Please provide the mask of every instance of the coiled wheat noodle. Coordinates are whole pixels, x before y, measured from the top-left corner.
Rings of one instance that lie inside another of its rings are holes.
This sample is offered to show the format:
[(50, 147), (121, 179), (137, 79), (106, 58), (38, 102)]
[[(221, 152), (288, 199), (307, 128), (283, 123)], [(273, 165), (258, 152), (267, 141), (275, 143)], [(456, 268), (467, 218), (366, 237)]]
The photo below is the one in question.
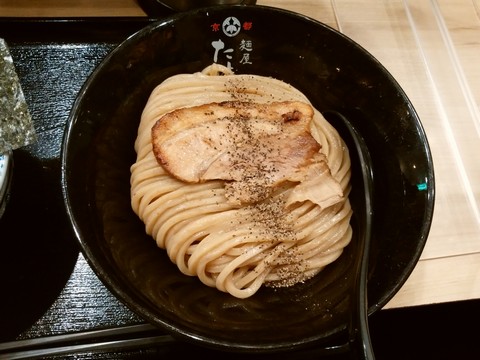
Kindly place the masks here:
[(188, 107), (217, 102), (236, 100), (266, 103), (274, 101), (297, 100), (309, 103), (308, 99), (299, 91), (286, 83), (272, 78), (252, 75), (235, 75), (225, 68), (215, 64), (198, 73), (177, 75), (169, 78), (154, 89), (143, 111), (135, 145), (137, 159), (131, 168), (131, 204), (134, 211), (145, 224), (146, 232), (153, 237), (159, 247), (165, 249), (169, 257), (185, 275), (197, 276), (205, 284), (240, 298), (252, 296), (263, 284), (270, 286), (289, 286), (314, 276), (324, 267), (337, 259), (351, 239), (351, 229), (350, 225), (351, 209), (348, 199), (350, 174), (350, 160), (342, 139), (316, 109), (311, 126), (311, 134), (322, 147), (321, 151), (326, 155), (332, 175), (341, 185), (344, 192), (344, 201), (323, 209), (309, 201), (299, 203), (285, 211), (281, 202), (294, 185), (290, 183), (276, 190), (269, 200), (257, 205), (240, 206), (228, 202), (224, 195), (224, 182), (218, 180), (199, 183), (186, 183), (173, 177), (159, 165), (152, 151), (151, 128), (161, 116), (179, 108)]

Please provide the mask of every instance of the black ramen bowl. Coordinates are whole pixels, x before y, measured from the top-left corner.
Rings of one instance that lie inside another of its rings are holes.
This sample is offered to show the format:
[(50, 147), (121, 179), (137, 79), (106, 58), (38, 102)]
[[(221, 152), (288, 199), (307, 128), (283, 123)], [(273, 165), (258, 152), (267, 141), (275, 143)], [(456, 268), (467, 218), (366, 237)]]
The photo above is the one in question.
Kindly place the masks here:
[[(196, 278), (183, 275), (146, 233), (143, 224), (132, 211), (130, 204), (130, 167), (136, 157), (133, 146), (141, 113), (153, 88), (168, 77), (176, 74), (198, 72), (215, 61), (232, 67), (236, 73), (250, 73), (278, 78), (300, 89), (320, 111), (340, 113), (351, 121), (365, 139), (372, 155), (375, 190), (373, 234), (368, 285), (369, 312), (373, 313), (384, 306), (397, 292), (412, 272), (424, 247), (432, 219), (434, 199), (434, 180), (432, 160), (424, 130), (411, 103), (398, 84), (381, 64), (359, 45), (330, 27), (299, 14), (264, 6), (220, 6), (176, 15), (148, 26), (127, 39), (109, 54), (88, 79), (75, 102), (66, 130), (62, 152), (62, 178), (66, 207), (86, 259), (105, 285), (134, 312), (182, 340), (215, 349), (250, 352), (275, 352), (312, 346), (326, 347), (344, 339), (350, 312), (352, 269), (356, 251), (356, 216), (352, 217), (353, 239), (340, 258), (311, 280), (289, 288), (277, 289), (263, 288), (250, 298), (241, 300), (204, 285)], [(352, 198), (352, 208), (359, 207), (361, 193)], [(354, 172), (352, 179), (353, 189), (359, 180)]]

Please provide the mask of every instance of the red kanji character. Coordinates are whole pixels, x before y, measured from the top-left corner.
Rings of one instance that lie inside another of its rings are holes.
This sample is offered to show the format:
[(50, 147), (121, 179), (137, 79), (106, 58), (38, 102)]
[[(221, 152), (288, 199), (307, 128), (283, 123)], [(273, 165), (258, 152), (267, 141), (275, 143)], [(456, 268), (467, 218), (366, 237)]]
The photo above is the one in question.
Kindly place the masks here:
[(251, 23), (253, 22), (244, 22), (243, 25), (243, 29), (246, 30), (251, 30), (253, 24)]
[(219, 31), (220, 27), (220, 24), (219, 23), (215, 23), (211, 25), (212, 31), (216, 32)]

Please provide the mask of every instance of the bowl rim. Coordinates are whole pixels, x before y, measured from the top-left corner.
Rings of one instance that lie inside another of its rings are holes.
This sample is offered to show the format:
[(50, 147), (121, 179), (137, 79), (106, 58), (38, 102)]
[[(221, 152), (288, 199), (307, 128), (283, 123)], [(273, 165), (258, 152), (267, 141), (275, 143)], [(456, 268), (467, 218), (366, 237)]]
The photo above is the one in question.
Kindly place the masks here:
[[(135, 41), (137, 38), (183, 19), (205, 12), (213, 12), (227, 8), (248, 8), (253, 11), (268, 11), (280, 16), (292, 16), (310, 23), (315, 26), (320, 26), (326, 28), (347, 40), (351, 45), (356, 47), (366, 54), (383, 69), (385, 73), (410, 105), (412, 114), (417, 120), (416, 124), (419, 135), (425, 142), (427, 161), (429, 165), (428, 175), (429, 179), (428, 196), (430, 200), (425, 210), (425, 220), (422, 238), (418, 240), (421, 246), (417, 247), (417, 252), (413, 254), (410, 262), (404, 265), (403, 277), (398, 279), (395, 285), (376, 304), (372, 304), (369, 308), (369, 315), (382, 308), (398, 291), (404, 284), (417, 264), (426, 242), (433, 217), (435, 187), (432, 157), (424, 129), (414, 108), (404, 91), (390, 73), (373, 55), (352, 39), (330, 26), (308, 16), (284, 9), (261, 5), (250, 6), (246, 5), (221, 5), (198, 9), (182, 13), (175, 14), (147, 25), (127, 38), (106, 55), (90, 75), (78, 93), (68, 119), (64, 134), (61, 152), (61, 180), (63, 196), (68, 215), (72, 223), (75, 235), (81, 246), (81, 250), (85, 255), (86, 260), (105, 285), (125, 303), (136, 303), (136, 299), (130, 296), (115, 279), (113, 280), (105, 273), (103, 268), (98, 269), (97, 260), (85, 240), (72, 212), (68, 187), (68, 177), (66, 173), (67, 166), (68, 140), (75, 125), (73, 121), (81, 103), (81, 99), (96, 75), (103, 69), (111, 58), (124, 47)], [(196, 342), (209, 342), (210, 340), (197, 335), (185, 333), (182, 338)], [(141, 308), (135, 311), (145, 317), (150, 317), (150, 310)], [(214, 344), (225, 348), (233, 345), (229, 342), (223, 343), (219, 342)], [(161, 325), (166, 329), (174, 330), (168, 323), (160, 321)], [(237, 350), (242, 348), (241, 344), (233, 344)], [(247, 350), (252, 350), (251, 346), (246, 346)], [(281, 348), (291, 347), (288, 345)]]
[(12, 172), (13, 154), (11, 150), (10, 150), (0, 154), (0, 218), (2, 217), (5, 210), (9, 194), (9, 190), (11, 182), (12, 176)]

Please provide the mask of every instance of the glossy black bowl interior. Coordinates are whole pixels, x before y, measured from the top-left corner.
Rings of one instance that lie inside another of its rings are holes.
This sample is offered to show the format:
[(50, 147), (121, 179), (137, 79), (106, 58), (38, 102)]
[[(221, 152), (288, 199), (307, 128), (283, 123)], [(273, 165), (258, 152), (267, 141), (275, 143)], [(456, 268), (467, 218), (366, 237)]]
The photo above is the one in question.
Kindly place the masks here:
[[(250, 299), (240, 300), (203, 285), (196, 278), (183, 276), (144, 231), (143, 225), (130, 208), (130, 165), (136, 160), (133, 146), (141, 112), (152, 89), (164, 79), (174, 74), (200, 71), (215, 60), (225, 65), (231, 64), (237, 73), (250, 73), (275, 77), (290, 83), (305, 93), (320, 111), (336, 111), (350, 118), (366, 140), (372, 156), (375, 186), (373, 238), (368, 289), (370, 313), (385, 305), (405, 282), (418, 260), (427, 238), (433, 213), (434, 181), (431, 156), (422, 126), (409, 100), (390, 74), (366, 51), (346, 37), (327, 26), (300, 15), (281, 10), (259, 6), (210, 8), (178, 15), (151, 25), (130, 37), (110, 54), (93, 73), (80, 92), (71, 114), (65, 135), (62, 156), (62, 180), (67, 209), (85, 256), (100, 278), (115, 295), (145, 319), (166, 329), (182, 339), (215, 348), (242, 351), (276, 351), (310, 345), (328, 345), (344, 334), (348, 317), (352, 259), (355, 255), (355, 236), (341, 258), (313, 279), (303, 284), (284, 289), (262, 289)], [(222, 29), (225, 24), (234, 25), (225, 34)], [(211, 42), (224, 46), (216, 52)], [(356, 174), (352, 180), (355, 188)], [(352, 224), (357, 229), (354, 216)]]

